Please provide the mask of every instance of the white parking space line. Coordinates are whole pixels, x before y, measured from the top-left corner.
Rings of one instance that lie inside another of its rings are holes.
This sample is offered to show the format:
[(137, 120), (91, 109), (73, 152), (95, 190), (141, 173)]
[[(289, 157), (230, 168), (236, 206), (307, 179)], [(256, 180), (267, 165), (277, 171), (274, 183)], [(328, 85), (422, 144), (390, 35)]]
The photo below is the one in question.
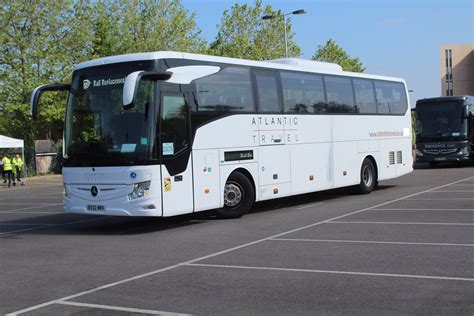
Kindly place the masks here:
[[(57, 196), (44, 196), (34, 195), (30, 197), (27, 197), (27, 199), (58, 199), (58, 198), (62, 199), (63, 197), (63, 195)], [(22, 199), (26, 197), (13, 197), (11, 198), (5, 198), (8, 199)]]
[(54, 228), (63, 226), (76, 224), (90, 222), (96, 221), (108, 218), (110, 217), (102, 217), (96, 218), (81, 220), (76, 221), (57, 224), (48, 224), (48, 226), (44, 226), (28, 228), (19, 230), (11, 231), (3, 233), (0, 233), (0, 237), (4, 237), (4, 236), (22, 232), (38, 230), (48, 228)]
[(55, 196), (47, 197), (38, 197), (32, 196), (34, 197), (24, 198), (6, 198), (1, 200), (4, 201), (0, 204), (6, 204), (4, 205), (11, 204), (42, 204), (56, 202), (63, 202), (63, 197), (53, 197)]
[[(48, 196), (55, 195), (59, 195), (56, 197), (58, 197), (62, 198), (64, 195), (63, 189), (62, 189), (59, 191), (42, 194), (34, 194), (34, 193), (30, 196), (27, 197), (30, 198), (37, 198), (41, 197), (48, 198)], [(15, 199), (24, 198), (24, 196), (14, 196), (16, 197), (6, 198), (7, 199)], [(53, 198), (55, 198), (55, 196), (50, 197)]]
[(442, 200), (474, 200), (474, 197), (470, 198), (472, 197), (467, 198), (463, 197), (454, 197), (452, 198), (413, 198), (407, 199), (405, 200), (416, 201), (425, 201)]
[(2, 201), (5, 200), (21, 200), (28, 201), (40, 199), (63, 199), (63, 192), (59, 193), (55, 192), (57, 193), (53, 193), (58, 196), (52, 196), (52, 194), (44, 195), (35, 195), (27, 196), (7, 197), (3, 198)]
[(264, 267), (252, 266), (219, 265), (217, 264), (206, 264), (192, 263), (185, 266), (205, 267), (220, 268), (241, 269), (260, 270), (274, 271), (295, 272), (315, 273), (330, 274), (352, 275), (369, 276), (391, 277), (404, 278), (431, 279), (438, 280), (464, 281), (473, 282), (474, 278), (452, 277), (421, 275), (399, 274), (376, 273), (348, 271), (328, 270), (299, 269), (287, 268)]
[(474, 247), (474, 244), (467, 244), (445, 243), (434, 243), (412, 242), (401, 242), (379, 241), (353, 240), (339, 240), (317, 239), (310, 239), (288, 238), (275, 238), (270, 241), (282, 241), (305, 242), (316, 242), (339, 243), (350, 243), (373, 244), (382, 244), (405, 245), (410, 245), (433, 246), (449, 246), (470, 247)]
[(59, 302), (56, 304), (75, 306), (81, 307), (85, 307), (110, 310), (121, 311), (133, 313), (138, 313), (156, 315), (171, 316), (188, 315), (190, 314), (175, 313), (162, 311), (152, 310), (133, 308), (114, 306), (97, 304), (93, 304), (76, 302), (66, 301), (61, 301), (63, 302)]
[(0, 237), (11, 234), (23, 232), (45, 228), (50, 227), (48, 226), (45, 226), (41, 227), (29, 228), (16, 230), (3, 233), (0, 233)]
[(385, 222), (379, 221), (381, 222), (373, 221), (330, 221), (325, 223), (330, 224), (371, 224), (392, 225), (437, 225), (458, 226), (474, 226), (474, 223), (447, 223), (425, 222)]
[(456, 190), (448, 191), (444, 190), (446, 191), (436, 191), (426, 192), (429, 193), (474, 193), (474, 190)]
[(190, 260), (182, 262), (166, 267), (117, 281), (100, 286), (57, 299), (32, 306), (7, 314), (7, 315), (17, 315), (32, 311), (40, 308), (54, 304), (99, 291), (119, 285), (151, 276), (183, 266), (192, 264), (199, 261), (211, 258), (260, 243), (272, 239), (320, 225), (331, 221), (339, 219), (387, 205), (412, 197), (422, 194), (429, 191), (439, 189), (474, 177), (471, 177), (456, 181), (433, 188), (401, 197), (369, 207), (331, 218), (300, 227), (260, 239), (233, 247)]
[(0, 190), (0, 195), (1, 197), (1, 193), (9, 194), (14, 193), (20, 190), (32, 189), (41, 188), (46, 188), (58, 186), (63, 187), (63, 186), (62, 182), (61, 184), (52, 184), (37, 186), (31, 186), (25, 185), (27, 186), (13, 187), (7, 188)]
[(65, 212), (61, 211), (55, 211), (57, 212), (49, 211), (36, 211), (38, 212), (32, 211), (0, 211), (0, 214), (62, 214)]
[(310, 208), (324, 204), (324, 202), (317, 202), (319, 203), (314, 203), (306, 205), (299, 207), (295, 208), (299, 210), (303, 209)]
[(40, 223), (12, 223), (0, 222), (0, 226), (53, 226), (56, 224)]
[(41, 203), (23, 202), (11, 202), (13, 203), (5, 202), (0, 202), (0, 205), (36, 205), (40, 204), (42, 206), (55, 205), (52, 203), (47, 203), (41, 202)]
[(5, 211), (9, 212), (20, 211), (33, 209), (40, 208), (49, 207), (54, 206), (63, 205), (63, 203), (55, 203), (53, 204), (52, 204), (36, 206), (21, 208), (14, 209), (8, 210)]
[(396, 208), (376, 208), (378, 209), (374, 209), (374, 211), (418, 211), (466, 211), (470, 212), (474, 211), (474, 209), (462, 209), (444, 208), (440, 209), (432, 208), (426, 209), (428, 208), (419, 208), (421, 209), (413, 208), (398, 209)]

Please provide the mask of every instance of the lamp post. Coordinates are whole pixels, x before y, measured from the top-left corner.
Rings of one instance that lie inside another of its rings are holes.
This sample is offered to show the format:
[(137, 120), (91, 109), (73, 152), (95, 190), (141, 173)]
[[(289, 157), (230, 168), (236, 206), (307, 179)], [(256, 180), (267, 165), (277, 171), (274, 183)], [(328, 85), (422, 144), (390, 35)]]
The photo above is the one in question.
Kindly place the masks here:
[(301, 10), (292, 11), (292, 12), (274, 15), (266, 15), (262, 17), (262, 20), (268, 20), (280, 17), (280, 15), (283, 19), (284, 25), (284, 32), (285, 50), (285, 57), (288, 58), (288, 48), (287, 39), (286, 20), (286, 16), (291, 15), (295, 15), (304, 14), (306, 13), (304, 9), (299, 9)]

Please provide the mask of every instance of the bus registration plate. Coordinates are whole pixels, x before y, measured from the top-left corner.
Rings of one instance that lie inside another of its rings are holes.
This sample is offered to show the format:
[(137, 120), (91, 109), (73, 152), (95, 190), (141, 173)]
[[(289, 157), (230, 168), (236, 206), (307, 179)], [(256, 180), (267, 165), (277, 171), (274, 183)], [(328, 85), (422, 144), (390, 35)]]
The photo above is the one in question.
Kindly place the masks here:
[(87, 210), (90, 211), (97, 211), (104, 212), (105, 210), (105, 206), (103, 205), (87, 205)]

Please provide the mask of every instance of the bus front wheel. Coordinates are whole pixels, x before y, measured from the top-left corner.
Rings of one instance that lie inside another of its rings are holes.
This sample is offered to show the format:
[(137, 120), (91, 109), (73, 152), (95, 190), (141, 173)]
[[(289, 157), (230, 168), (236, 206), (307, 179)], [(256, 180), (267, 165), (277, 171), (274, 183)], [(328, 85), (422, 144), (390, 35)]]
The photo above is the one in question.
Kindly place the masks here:
[(218, 218), (239, 218), (248, 212), (251, 208), (255, 200), (255, 191), (251, 182), (248, 177), (239, 172), (235, 171), (229, 177), (224, 188), (224, 207), (215, 211)]
[(362, 164), (360, 176), (360, 183), (357, 187), (357, 189), (358, 193), (363, 194), (367, 194), (373, 191), (373, 190), (377, 184), (377, 178), (374, 164), (373, 163), (370, 159), (366, 158), (365, 158)]

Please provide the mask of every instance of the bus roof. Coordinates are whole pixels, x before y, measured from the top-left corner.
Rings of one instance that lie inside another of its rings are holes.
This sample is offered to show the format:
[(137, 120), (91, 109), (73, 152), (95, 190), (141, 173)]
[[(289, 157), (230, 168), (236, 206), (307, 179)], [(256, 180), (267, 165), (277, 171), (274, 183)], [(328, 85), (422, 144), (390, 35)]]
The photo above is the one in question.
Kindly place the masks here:
[(84, 68), (117, 63), (136, 61), (166, 59), (178, 59), (202, 61), (247, 66), (260, 67), (272, 69), (287, 70), (338, 75), (345, 75), (355, 77), (375, 79), (401, 82), (406, 83), (403, 79), (399, 78), (342, 71), (342, 67), (337, 64), (294, 58), (287, 58), (264, 61), (258, 61), (209, 55), (170, 51), (159, 51), (157, 52), (138, 53), (112, 56), (92, 60), (80, 63), (76, 66), (76, 70)]
[(443, 102), (454, 101), (462, 101), (474, 98), (473, 96), (466, 95), (462, 95), (460, 96), (446, 96), (442, 97), (426, 98), (417, 100), (416, 104), (429, 103)]

